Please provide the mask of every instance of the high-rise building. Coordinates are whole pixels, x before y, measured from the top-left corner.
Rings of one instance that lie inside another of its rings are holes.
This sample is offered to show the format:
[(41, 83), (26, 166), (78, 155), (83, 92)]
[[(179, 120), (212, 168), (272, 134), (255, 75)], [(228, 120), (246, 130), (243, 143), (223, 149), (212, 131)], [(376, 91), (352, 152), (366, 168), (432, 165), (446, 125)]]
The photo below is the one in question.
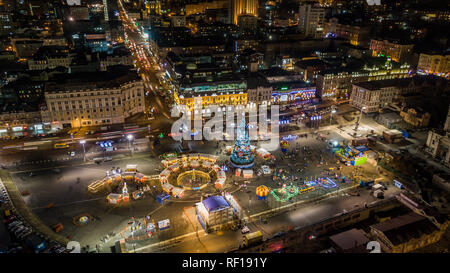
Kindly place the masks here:
[(258, 4), (258, 0), (229, 0), (229, 7), (228, 11), (229, 15), (229, 22), (236, 25), (238, 22), (238, 16), (241, 15), (250, 15), (257, 16)]
[(310, 2), (302, 3), (299, 8), (299, 18), (298, 27), (301, 32), (307, 37), (314, 38), (321, 38), (323, 35), (324, 20), (325, 12), (324, 8), (320, 7), (318, 3)]
[(107, 0), (103, 0), (104, 12), (104, 17), (105, 21), (109, 21), (108, 3), (108, 1)]
[(115, 0), (103, 0), (104, 12), (104, 20), (106, 21), (119, 19), (117, 18), (118, 14), (118, 8), (117, 1)]

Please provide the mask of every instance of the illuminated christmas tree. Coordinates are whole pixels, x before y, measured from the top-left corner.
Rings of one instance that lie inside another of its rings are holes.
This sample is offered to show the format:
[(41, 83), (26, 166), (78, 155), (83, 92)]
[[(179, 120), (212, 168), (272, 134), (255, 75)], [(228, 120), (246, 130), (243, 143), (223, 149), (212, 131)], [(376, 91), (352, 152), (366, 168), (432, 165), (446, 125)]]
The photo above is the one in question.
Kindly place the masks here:
[(251, 168), (254, 164), (254, 155), (251, 150), (249, 136), (248, 132), (246, 129), (245, 117), (243, 115), (241, 123), (237, 131), (237, 137), (233, 151), (230, 159), (232, 165), (236, 168)]

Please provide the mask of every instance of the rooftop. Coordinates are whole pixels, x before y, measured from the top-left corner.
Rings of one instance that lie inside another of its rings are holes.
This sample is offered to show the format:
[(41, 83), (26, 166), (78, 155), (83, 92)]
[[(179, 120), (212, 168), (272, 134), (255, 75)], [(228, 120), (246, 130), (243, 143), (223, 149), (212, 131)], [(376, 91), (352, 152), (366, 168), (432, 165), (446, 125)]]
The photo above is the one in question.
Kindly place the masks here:
[(296, 62), (295, 65), (296, 66), (303, 68), (306, 68), (311, 66), (316, 67), (321, 67), (325, 68), (326, 66), (326, 65), (322, 60), (318, 59), (312, 59), (310, 60), (304, 60)]
[(414, 238), (418, 238), (423, 234), (429, 234), (437, 230), (437, 227), (426, 218), (420, 215), (413, 212), (409, 213), (371, 226), (371, 228), (378, 230), (384, 233), (385, 236), (395, 245), (401, 244), (410, 240)]
[(370, 240), (369, 239), (363, 231), (359, 229), (353, 228), (353, 229), (331, 236), (330, 237), (331, 241), (343, 250), (346, 250), (354, 248), (362, 245), (366, 245)]
[(418, 86), (418, 85), (429, 86), (446, 85), (448, 84), (448, 80), (432, 75), (418, 75), (413, 77), (407, 78), (395, 79), (391, 79), (375, 81), (361, 82), (354, 85), (364, 88), (368, 90), (379, 90), (379, 89), (393, 86), (400, 87), (406, 87), (411, 84)]
[(205, 207), (210, 213), (216, 211), (226, 208), (230, 207), (230, 206), (226, 200), (221, 196), (212, 196), (208, 198), (202, 201), (202, 202)]
[(56, 57), (64, 57), (68, 56), (69, 48), (65, 46), (43, 46), (38, 49), (38, 51), (33, 55), (33, 59), (37, 60), (42, 58), (49, 57), (55, 58)]
[(129, 82), (142, 80), (141, 79), (135, 70), (125, 70), (120, 66), (113, 66), (108, 71), (94, 72), (84, 72), (69, 74), (55, 75), (53, 82), (46, 85), (46, 92), (56, 92), (78, 90), (108, 88), (115, 88), (121, 85)]

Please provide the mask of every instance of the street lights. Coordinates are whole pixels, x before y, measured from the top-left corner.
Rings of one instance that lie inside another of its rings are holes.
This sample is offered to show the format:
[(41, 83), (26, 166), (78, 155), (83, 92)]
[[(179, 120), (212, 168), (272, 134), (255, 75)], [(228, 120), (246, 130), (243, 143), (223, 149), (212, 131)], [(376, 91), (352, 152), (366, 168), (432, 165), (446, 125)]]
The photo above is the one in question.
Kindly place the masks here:
[(367, 109), (366, 108), (364, 105), (361, 109), (360, 116), (360, 122), (362, 120), (362, 116), (363, 110)]
[(129, 146), (128, 144), (131, 154), (132, 157), (133, 155), (133, 150), (131, 148), (131, 142), (133, 139), (133, 135), (129, 134), (127, 136), (128, 142)]
[(78, 143), (82, 144), (83, 148), (83, 161), (86, 162), (85, 146), (86, 141), (84, 140), (80, 140), (80, 142)]
[(331, 109), (330, 118), (330, 127), (331, 125), (332, 119), (332, 115), (337, 112), (335, 108), (333, 108)]
[(362, 114), (364, 109), (365, 111), (366, 107), (364, 105), (362, 108), (361, 106), (360, 116), (359, 120), (356, 121), (355, 128), (354, 127), (355, 133), (354, 133), (356, 136), (356, 132), (358, 129), (359, 124), (362, 120)]
[(317, 127), (318, 129), (320, 126), (320, 122), (322, 118), (322, 116), (318, 114), (314, 114), (311, 118), (311, 119), (313, 122), (312, 126), (310, 127), (315, 128)]

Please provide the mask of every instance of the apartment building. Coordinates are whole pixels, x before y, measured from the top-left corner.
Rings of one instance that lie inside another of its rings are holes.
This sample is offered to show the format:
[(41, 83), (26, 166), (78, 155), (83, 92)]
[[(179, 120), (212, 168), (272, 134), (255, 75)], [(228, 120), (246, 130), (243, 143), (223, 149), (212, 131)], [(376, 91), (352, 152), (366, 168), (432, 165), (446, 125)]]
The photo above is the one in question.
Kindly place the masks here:
[(72, 57), (69, 52), (69, 48), (62, 46), (42, 46), (33, 56), (32, 58), (28, 59), (28, 70), (38, 70), (53, 69), (60, 66), (68, 68), (72, 61)]
[(352, 85), (352, 89), (351, 100), (350, 104), (355, 107), (362, 110), (362, 112), (366, 113), (370, 113), (377, 112), (385, 107), (392, 102), (397, 98), (399, 93), (399, 89), (393, 84), (392, 80), (386, 80), (384, 81), (379, 81), (363, 82), (357, 83)]
[(318, 96), (325, 98), (348, 99), (352, 89), (352, 84), (360, 82), (393, 79), (401, 79), (410, 77), (410, 72), (409, 65), (403, 65), (398, 68), (388, 69), (383, 69), (368, 71), (363, 70), (353, 71), (350, 69), (342, 69), (324, 70), (317, 74), (317, 78), (316, 80)]
[(120, 65), (132, 66), (133, 65), (133, 61), (131, 53), (128, 49), (123, 48), (119, 48), (117, 49), (116, 49), (110, 54), (103, 52), (100, 55), (99, 53), (100, 71), (105, 71), (107, 70), (109, 66)]
[(450, 55), (432, 54), (420, 53), (417, 69), (417, 72), (424, 74), (431, 74), (447, 78), (450, 76)]
[(356, 25), (344, 24), (338, 23), (338, 18), (331, 18), (329, 21), (324, 23), (324, 27), (323, 34), (324, 36), (331, 35), (332, 37), (341, 38), (349, 40), (350, 44), (356, 46), (367, 46), (368, 44), (369, 31), (370, 31), (369, 27), (360, 26)]
[(63, 84), (51, 84), (46, 87), (45, 98), (48, 113), (42, 115), (48, 118), (47, 122), (59, 123), (63, 127), (77, 127), (109, 124), (124, 123), (125, 118), (145, 111), (145, 98), (143, 82), (135, 72), (131, 72), (121, 75), (109, 72), (100, 72), (96, 73), (79, 73), (75, 75), (67, 82)]
[(307, 37), (312, 38), (322, 38), (323, 36), (324, 23), (325, 9), (321, 7), (316, 3), (302, 3), (299, 8), (299, 18), (298, 27), (301, 32)]
[(383, 55), (387, 57), (390, 57), (393, 61), (402, 63), (407, 61), (410, 56), (411, 56), (414, 45), (406, 43), (396, 42), (385, 40), (376, 40), (372, 39), (370, 42), (370, 48), (372, 51), (372, 56), (376, 56)]

